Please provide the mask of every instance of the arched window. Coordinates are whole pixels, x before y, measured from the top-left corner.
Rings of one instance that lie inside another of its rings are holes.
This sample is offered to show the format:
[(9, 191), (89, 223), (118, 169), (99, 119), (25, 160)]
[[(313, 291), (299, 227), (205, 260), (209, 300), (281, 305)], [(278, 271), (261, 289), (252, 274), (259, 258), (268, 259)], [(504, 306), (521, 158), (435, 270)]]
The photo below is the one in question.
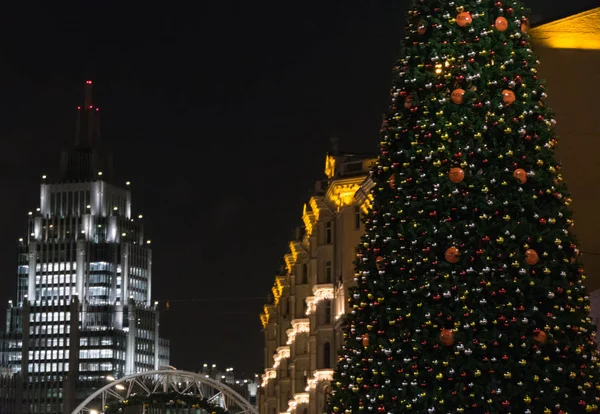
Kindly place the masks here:
[(330, 397), (331, 391), (329, 385), (326, 385), (323, 389), (323, 406), (322, 410), (323, 413), (327, 413), (328, 411), (328, 402)]
[(329, 342), (326, 342), (323, 346), (323, 368), (331, 368), (331, 347)]

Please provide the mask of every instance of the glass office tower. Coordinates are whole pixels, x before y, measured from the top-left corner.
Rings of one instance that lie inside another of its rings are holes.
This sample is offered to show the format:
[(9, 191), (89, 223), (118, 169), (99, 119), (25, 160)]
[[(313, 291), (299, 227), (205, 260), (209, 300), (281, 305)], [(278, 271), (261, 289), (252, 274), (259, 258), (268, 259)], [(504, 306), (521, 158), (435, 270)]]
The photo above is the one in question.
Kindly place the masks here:
[(152, 256), (149, 241), (144, 239), (142, 217), (133, 217), (129, 184), (121, 186), (113, 182), (111, 157), (99, 150), (99, 112), (91, 100), (91, 81), (87, 81), (84, 105), (78, 108), (76, 141), (73, 146), (62, 153), (59, 176), (55, 180), (44, 176), (41, 186), (39, 208), (29, 213), (27, 236), (19, 241), (16, 296), (7, 309), (5, 333), (0, 337), (0, 413), (70, 413), (77, 403), (105, 384), (108, 379), (157, 368), (169, 364), (169, 342), (159, 337), (159, 316), (157, 306), (151, 302), (152, 278)]

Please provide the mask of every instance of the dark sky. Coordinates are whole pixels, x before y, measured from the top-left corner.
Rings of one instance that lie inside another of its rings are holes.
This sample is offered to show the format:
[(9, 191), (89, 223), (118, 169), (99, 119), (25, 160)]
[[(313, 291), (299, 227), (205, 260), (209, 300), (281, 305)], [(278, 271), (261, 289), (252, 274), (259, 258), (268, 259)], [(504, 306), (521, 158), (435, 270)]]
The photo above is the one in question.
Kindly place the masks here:
[[(114, 155), (117, 176), (133, 183), (134, 212), (144, 214), (147, 233), (153, 241), (154, 267), (153, 297), (159, 300), (171, 299), (171, 311), (162, 313), (162, 334), (171, 339), (171, 362), (180, 369), (198, 369), (205, 362), (250, 373), (262, 371), (262, 333), (258, 317), (294, 228), (301, 223), (302, 207), (314, 182), (322, 177), (324, 157), (331, 136), (339, 136), (342, 151), (376, 152), (382, 112), (387, 108), (392, 63), (398, 54), (407, 0), (236, 1), (232, 0), (146, 3), (103, 1), (57, 2), (26, 0), (4, 4), (0, 13), (0, 185), (3, 202), (0, 207), (0, 311), (15, 292), (16, 239), (24, 236), (27, 212), (39, 205), (39, 185), (41, 174), (56, 175), (60, 148), (72, 142), (75, 128), (75, 108), (82, 100), (82, 85), (87, 78), (93, 79), (95, 101), (102, 111), (102, 142)], [(528, 5), (546, 20), (597, 5), (597, 0), (530, 0)], [(195, 298), (224, 299), (199, 302), (184, 301)]]

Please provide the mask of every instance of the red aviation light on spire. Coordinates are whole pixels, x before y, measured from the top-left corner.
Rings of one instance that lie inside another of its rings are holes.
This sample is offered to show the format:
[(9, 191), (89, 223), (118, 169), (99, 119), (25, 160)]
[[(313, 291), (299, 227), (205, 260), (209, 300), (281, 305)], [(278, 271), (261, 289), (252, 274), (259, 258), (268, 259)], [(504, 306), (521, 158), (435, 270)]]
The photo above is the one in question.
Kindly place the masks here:
[(85, 94), (85, 98), (84, 107), (89, 109), (93, 109), (92, 94), (92, 83), (91, 79), (86, 81)]

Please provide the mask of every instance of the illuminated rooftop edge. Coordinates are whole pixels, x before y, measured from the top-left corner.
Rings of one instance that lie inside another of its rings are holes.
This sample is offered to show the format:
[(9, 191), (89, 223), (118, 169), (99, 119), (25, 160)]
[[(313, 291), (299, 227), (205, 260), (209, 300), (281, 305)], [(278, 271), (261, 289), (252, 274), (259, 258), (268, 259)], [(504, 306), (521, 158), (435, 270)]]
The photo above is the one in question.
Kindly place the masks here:
[(533, 42), (545, 47), (556, 49), (595, 50), (600, 50), (600, 7), (547, 23), (531, 29), (530, 34)]

